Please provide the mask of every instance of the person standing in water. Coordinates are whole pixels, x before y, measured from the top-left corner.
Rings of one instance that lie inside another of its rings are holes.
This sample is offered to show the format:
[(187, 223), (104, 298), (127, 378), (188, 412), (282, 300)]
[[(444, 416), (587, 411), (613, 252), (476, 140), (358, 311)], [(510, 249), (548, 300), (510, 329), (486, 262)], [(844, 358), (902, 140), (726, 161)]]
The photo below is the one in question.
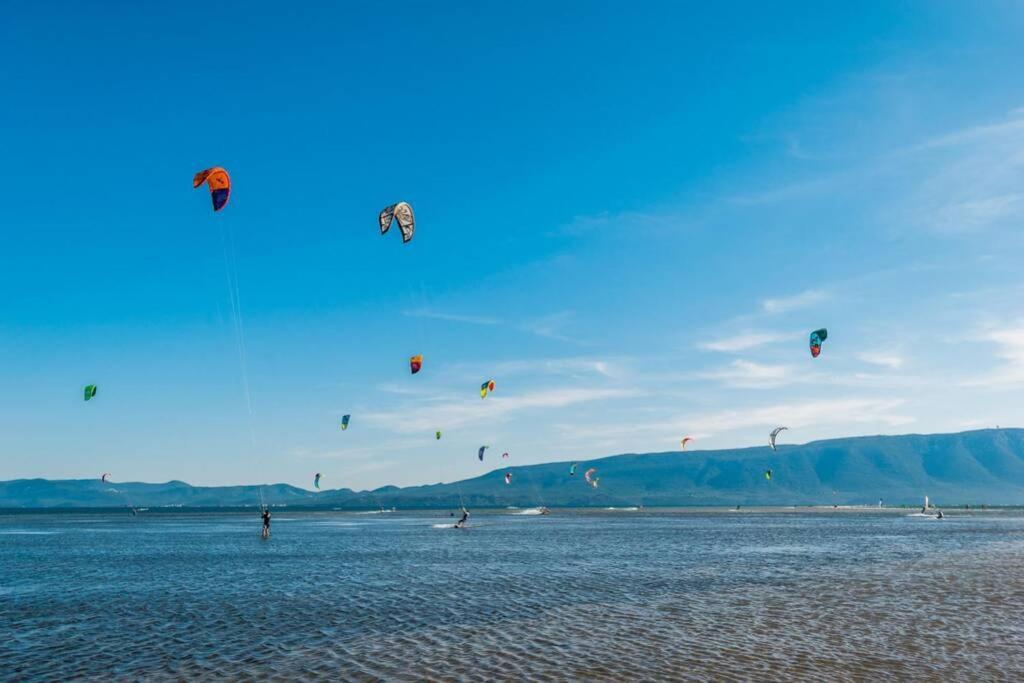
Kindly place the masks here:
[(468, 511), (463, 505), (462, 510), (462, 516), (458, 522), (454, 526), (454, 528), (464, 528), (467, 522), (469, 515)]
[(262, 534), (262, 538), (268, 538), (270, 534), (270, 529), (271, 515), (269, 511), (269, 507), (264, 507), (261, 515), (263, 523)]

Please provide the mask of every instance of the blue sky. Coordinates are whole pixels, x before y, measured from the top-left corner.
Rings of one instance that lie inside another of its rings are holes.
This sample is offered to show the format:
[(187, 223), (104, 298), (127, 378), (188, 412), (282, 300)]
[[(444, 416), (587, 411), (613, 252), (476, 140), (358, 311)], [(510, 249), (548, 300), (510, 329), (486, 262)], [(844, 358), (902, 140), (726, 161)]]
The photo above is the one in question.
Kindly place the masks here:
[[(701, 448), (761, 445), (777, 423), (792, 442), (859, 434), (947, 431), (998, 424), (1016, 426), (1024, 381), (1024, 316), (1020, 270), (1024, 208), (1024, 10), (1015, 3), (804, 3), (781, 10), (744, 3), (712, 8), (705, 3), (332, 3), (96, 4), (42, 2), (0, 9), (0, 139), (3, 143), (0, 292), (0, 477), (92, 477), (109, 470), (115, 480), (182, 480), (202, 484), (284, 481), (307, 487), (318, 470), (329, 488), (447, 481), (487, 471), (474, 457), (481, 443), (521, 464), (673, 449), (685, 433)], [(252, 413), (248, 410), (230, 303), (222, 234), (234, 239)], [(413, 203), (419, 225), (412, 245), (377, 233), (376, 213), (399, 198)], [(230, 204), (215, 216), (206, 193), (189, 186), (195, 170), (227, 166), (235, 183)], [(831, 332), (822, 357), (810, 360), (806, 334), (823, 325)], [(409, 376), (408, 356), (425, 354), (424, 372)], [(491, 376), (498, 390), (482, 402), (477, 387)], [(81, 387), (98, 383), (98, 400), (83, 403)], [(354, 415), (347, 433), (336, 428), (345, 412)]]

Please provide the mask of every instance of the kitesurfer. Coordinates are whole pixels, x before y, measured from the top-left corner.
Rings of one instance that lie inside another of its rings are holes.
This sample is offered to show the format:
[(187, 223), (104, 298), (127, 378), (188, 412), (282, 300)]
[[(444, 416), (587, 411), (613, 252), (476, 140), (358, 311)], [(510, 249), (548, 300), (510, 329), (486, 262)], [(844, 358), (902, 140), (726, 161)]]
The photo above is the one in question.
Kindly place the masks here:
[(270, 534), (270, 530), (271, 514), (268, 507), (264, 507), (261, 515), (263, 524), (262, 533), (262, 538), (268, 538)]
[(469, 512), (463, 505), (462, 510), (462, 516), (458, 522), (453, 527), (460, 529), (465, 527), (469, 516)]
[(936, 516), (937, 519), (943, 519), (944, 517), (943, 513), (940, 511), (939, 511)]

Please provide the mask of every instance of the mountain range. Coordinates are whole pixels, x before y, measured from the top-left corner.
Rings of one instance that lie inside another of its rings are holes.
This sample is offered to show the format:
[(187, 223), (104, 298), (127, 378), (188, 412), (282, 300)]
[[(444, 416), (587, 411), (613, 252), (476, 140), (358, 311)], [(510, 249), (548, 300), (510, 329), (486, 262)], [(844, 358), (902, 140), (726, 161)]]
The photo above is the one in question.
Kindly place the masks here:
[[(545, 506), (552, 507), (863, 504), (914, 504), (927, 495), (939, 505), (985, 504), (1000, 505), (1024, 504), (1024, 429), (990, 429), (948, 434), (854, 437), (817, 441), (801, 445), (779, 445), (776, 452), (766, 446), (736, 449), (616, 455), (578, 461), (575, 475), (570, 475), (570, 462), (504, 467), (475, 478), (455, 482), (405, 487), (387, 486), (370, 491), (343, 489), (312, 491), (284, 484), (198, 487), (179, 481), (163, 483), (102, 482), (98, 479), (76, 480), (23, 479), (0, 482), (0, 508), (106, 508), (129, 507), (169, 508), (254, 507), (264, 501), (270, 505), (312, 509), (453, 508), (462, 503), (470, 507)], [(588, 468), (596, 468), (597, 488), (586, 484), (583, 474)], [(506, 486), (505, 474), (511, 472), (513, 481)]]

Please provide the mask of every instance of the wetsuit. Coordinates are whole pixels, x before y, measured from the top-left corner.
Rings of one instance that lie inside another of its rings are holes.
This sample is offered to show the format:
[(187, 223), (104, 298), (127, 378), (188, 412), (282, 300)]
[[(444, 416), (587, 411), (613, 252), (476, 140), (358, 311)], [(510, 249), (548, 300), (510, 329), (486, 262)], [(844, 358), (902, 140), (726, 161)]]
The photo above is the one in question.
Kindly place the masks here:
[(270, 532), (270, 522), (271, 516), (268, 510), (264, 510), (262, 514), (263, 526), (263, 532), (262, 532), (264, 536), (269, 536)]
[(456, 528), (463, 528), (467, 522), (469, 514), (468, 510), (463, 509), (463, 514), (459, 521), (455, 525)]

